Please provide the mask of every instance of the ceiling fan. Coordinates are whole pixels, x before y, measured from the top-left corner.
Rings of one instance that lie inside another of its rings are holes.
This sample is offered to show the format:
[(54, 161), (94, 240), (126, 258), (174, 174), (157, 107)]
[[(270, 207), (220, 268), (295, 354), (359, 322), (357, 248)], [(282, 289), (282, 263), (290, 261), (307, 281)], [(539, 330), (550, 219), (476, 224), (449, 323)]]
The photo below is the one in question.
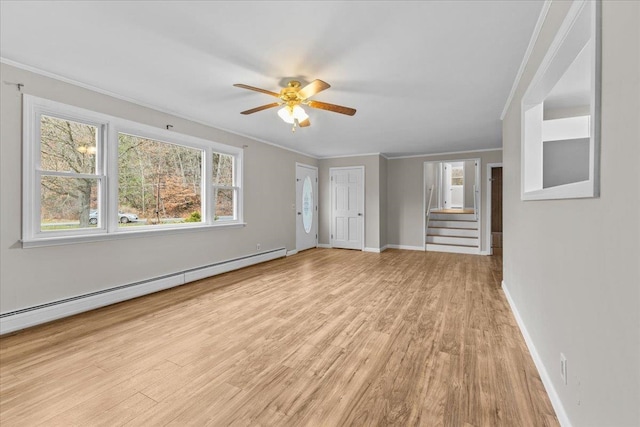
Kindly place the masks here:
[(241, 114), (246, 115), (279, 106), (284, 106), (278, 111), (278, 115), (287, 123), (292, 124), (292, 131), (295, 132), (296, 126), (305, 127), (310, 126), (309, 117), (300, 105), (305, 105), (310, 107), (339, 113), (352, 116), (356, 113), (355, 109), (348, 107), (312, 100), (308, 99), (321, 91), (330, 88), (329, 84), (321, 80), (316, 79), (302, 88), (300, 82), (295, 80), (288, 81), (287, 87), (281, 89), (279, 93), (243, 84), (234, 84), (233, 86), (263, 93), (277, 98), (281, 101), (264, 105), (241, 112)]

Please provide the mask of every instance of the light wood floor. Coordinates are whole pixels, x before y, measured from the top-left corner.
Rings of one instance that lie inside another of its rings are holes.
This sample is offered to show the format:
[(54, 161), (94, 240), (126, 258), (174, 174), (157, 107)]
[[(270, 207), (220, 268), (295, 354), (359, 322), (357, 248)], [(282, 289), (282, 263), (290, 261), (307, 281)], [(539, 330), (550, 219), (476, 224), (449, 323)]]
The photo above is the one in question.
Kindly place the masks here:
[(316, 248), (285, 259), (281, 259), (37, 327), (0, 339), (0, 422), (1, 426), (192, 425), (334, 426), (338, 425), (459, 426), (537, 426), (558, 425), (549, 401), (499, 285), (501, 266), (497, 257), (389, 250), (379, 254)]

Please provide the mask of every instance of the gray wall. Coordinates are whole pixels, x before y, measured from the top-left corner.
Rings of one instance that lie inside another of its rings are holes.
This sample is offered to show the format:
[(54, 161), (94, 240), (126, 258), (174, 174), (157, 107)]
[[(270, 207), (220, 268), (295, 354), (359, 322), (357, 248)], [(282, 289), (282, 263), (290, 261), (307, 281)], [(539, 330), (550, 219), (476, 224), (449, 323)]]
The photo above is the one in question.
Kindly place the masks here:
[[(557, 141), (547, 141), (543, 142), (543, 188), (547, 188), (570, 183), (583, 181), (589, 179), (589, 138)], [(590, 105), (574, 107), (555, 109), (544, 109), (544, 120), (548, 120), (581, 116), (590, 115)]]
[(561, 119), (562, 118), (574, 117), (590, 115), (590, 106), (588, 105), (576, 107), (571, 107), (551, 109), (546, 108), (546, 104), (543, 113), (543, 120)]
[(337, 167), (365, 166), (365, 248), (379, 249), (381, 240), (381, 229), (380, 225), (381, 215), (381, 198), (386, 195), (380, 191), (380, 184), (381, 180), (380, 171), (381, 164), (379, 155), (368, 155), (351, 157), (323, 159), (319, 160), (319, 203), (320, 207), (319, 222), (319, 244), (330, 245), (330, 222), (331, 218), (330, 205), (330, 168)]
[(388, 244), (387, 227), (387, 178), (388, 180), (387, 172), (387, 167), (388, 161), (384, 156), (379, 156), (379, 215), (380, 221), (379, 225), (380, 229), (380, 240), (379, 244), (380, 248), (384, 248)]
[(496, 150), (483, 152), (459, 153), (448, 155), (440, 155), (393, 159), (388, 159), (387, 202), (387, 229), (388, 243), (394, 245), (417, 247), (424, 247), (423, 224), (424, 219), (423, 172), (423, 166), (425, 161), (437, 161), (481, 158), (481, 226), (482, 250), (486, 250), (484, 243), (486, 210), (485, 196), (487, 183), (486, 170), (486, 163), (502, 163), (502, 151)]
[[(600, 198), (525, 202), (520, 199), (521, 179), (520, 149), (522, 96), (554, 37), (571, 3), (553, 1), (543, 27), (503, 124), (504, 172), (504, 281), (534, 346), (573, 426), (640, 426), (640, 198), (640, 127), (640, 2), (604, 1), (603, 5), (602, 52), (601, 192)], [(563, 384), (558, 370), (561, 351), (568, 359), (568, 385)]]
[(425, 212), (428, 207), (429, 199), (428, 200), (429, 194), (428, 189), (433, 185), (433, 194), (431, 197), (431, 209), (440, 208), (440, 204), (439, 206), (441, 195), (440, 195), (442, 185), (438, 185), (438, 181), (439, 171), (441, 163), (432, 162), (426, 164), (425, 175), (425, 193), (426, 201)]
[(543, 188), (547, 188), (572, 183), (589, 180), (589, 162), (590, 138), (578, 138), (578, 139), (551, 141), (543, 141)]
[(476, 170), (474, 161), (464, 161), (464, 208), (474, 208), (474, 186), (476, 183)]
[(246, 228), (218, 229), (169, 235), (26, 249), (21, 249), (21, 114), (22, 108), (21, 95), (15, 87), (2, 84), (0, 111), (0, 208), (0, 309), (2, 313), (134, 282), (216, 262), (256, 253), (256, 243), (261, 243), (262, 251), (283, 247), (295, 250), (295, 161), (317, 166), (317, 160), (120, 100), (9, 66), (0, 63), (1, 81), (22, 82), (26, 93), (159, 127), (171, 123), (174, 131), (240, 147), (245, 145), (244, 208)]

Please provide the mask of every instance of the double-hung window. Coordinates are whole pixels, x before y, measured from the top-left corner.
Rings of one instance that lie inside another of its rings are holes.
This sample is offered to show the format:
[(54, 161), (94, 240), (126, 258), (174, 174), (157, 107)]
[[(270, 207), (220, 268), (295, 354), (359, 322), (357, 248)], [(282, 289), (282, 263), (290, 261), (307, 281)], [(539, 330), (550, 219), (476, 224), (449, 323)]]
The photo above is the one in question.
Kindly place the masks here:
[(165, 130), (31, 96), (24, 95), (23, 243), (25, 247), (42, 245), (106, 239), (142, 233), (242, 224), (242, 149)]
[(236, 179), (238, 164), (234, 155), (217, 152), (212, 153), (212, 173), (213, 197), (215, 209), (214, 214), (214, 221), (235, 220), (238, 212), (238, 196), (240, 188)]
[(36, 103), (34, 98), (25, 96), (25, 120), (23, 133), (24, 137), (24, 162), (23, 199), (24, 203), (23, 238), (29, 240), (46, 239), (56, 235), (71, 237), (96, 235), (104, 231), (104, 227), (93, 219), (105, 208), (106, 186), (105, 161), (105, 141), (107, 122), (104, 118), (63, 108), (47, 102)]

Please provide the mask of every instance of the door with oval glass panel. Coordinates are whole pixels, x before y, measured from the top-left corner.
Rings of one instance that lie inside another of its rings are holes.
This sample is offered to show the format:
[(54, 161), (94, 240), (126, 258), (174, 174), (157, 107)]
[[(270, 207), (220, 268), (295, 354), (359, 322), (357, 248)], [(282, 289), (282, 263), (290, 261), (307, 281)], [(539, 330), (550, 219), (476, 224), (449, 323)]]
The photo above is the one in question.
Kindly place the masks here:
[(317, 178), (318, 172), (316, 167), (297, 163), (296, 166), (296, 250), (300, 251), (315, 247), (317, 246), (318, 220), (318, 189)]

